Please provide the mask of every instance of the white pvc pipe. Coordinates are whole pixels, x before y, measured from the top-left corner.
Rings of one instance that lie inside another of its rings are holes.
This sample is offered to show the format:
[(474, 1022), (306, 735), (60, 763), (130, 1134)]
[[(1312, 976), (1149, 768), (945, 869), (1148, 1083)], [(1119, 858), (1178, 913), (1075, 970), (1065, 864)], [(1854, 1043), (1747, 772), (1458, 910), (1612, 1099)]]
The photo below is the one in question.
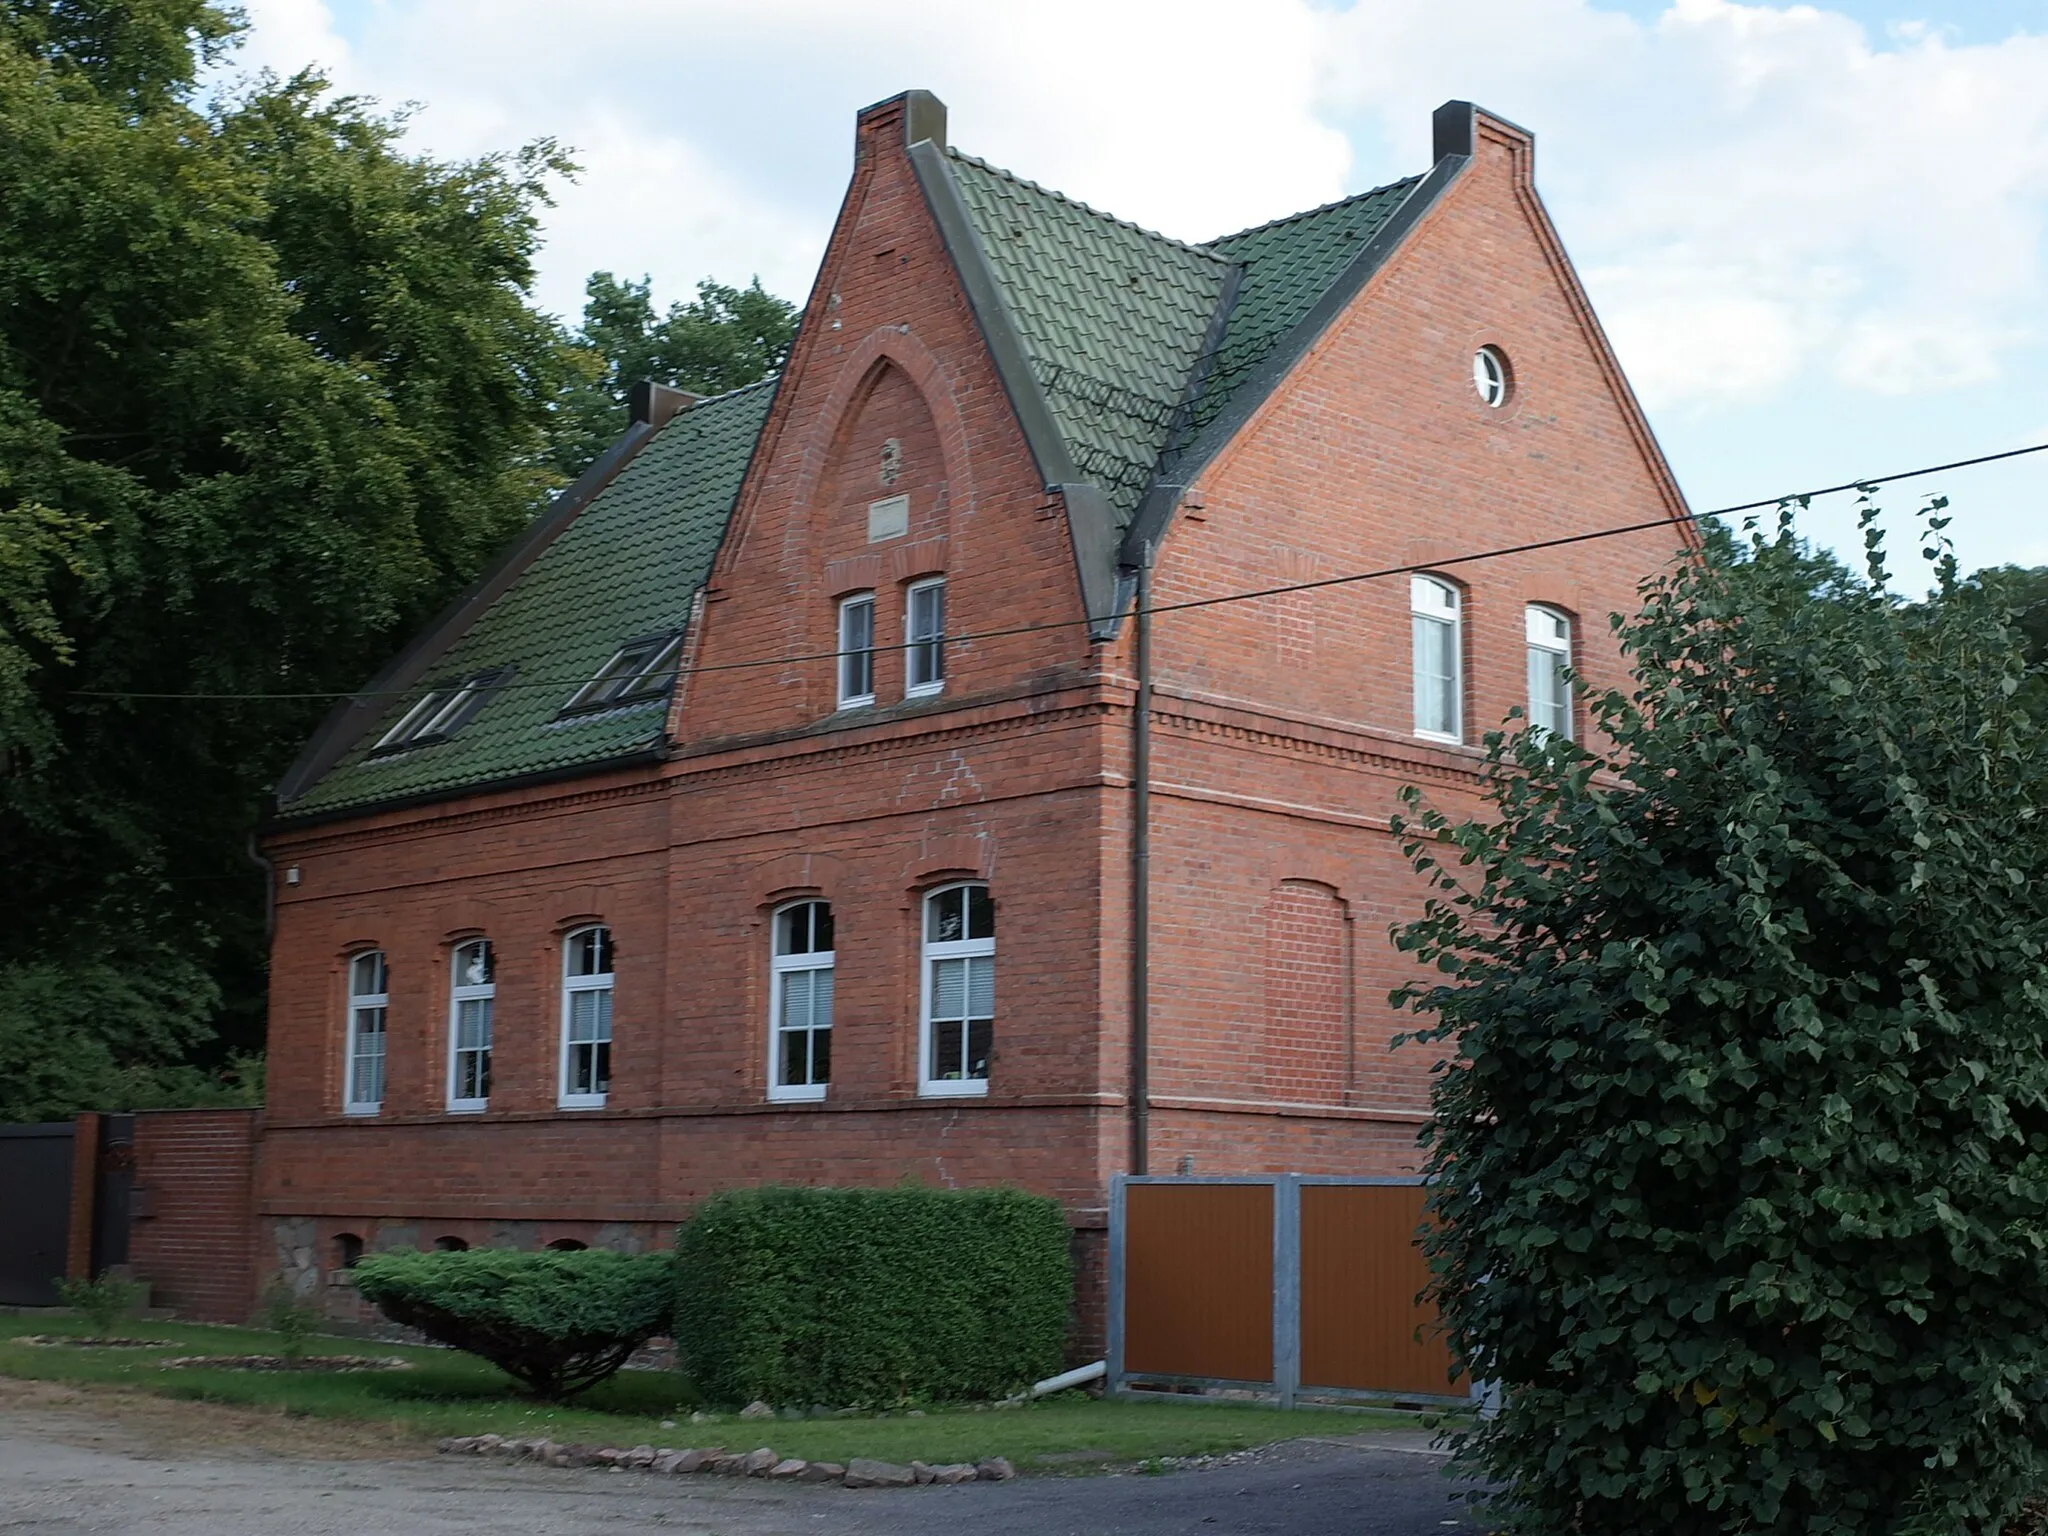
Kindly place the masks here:
[(1030, 1390), (1030, 1397), (1038, 1397), (1081, 1385), (1106, 1376), (1106, 1360), (1100, 1360), (1039, 1381)]

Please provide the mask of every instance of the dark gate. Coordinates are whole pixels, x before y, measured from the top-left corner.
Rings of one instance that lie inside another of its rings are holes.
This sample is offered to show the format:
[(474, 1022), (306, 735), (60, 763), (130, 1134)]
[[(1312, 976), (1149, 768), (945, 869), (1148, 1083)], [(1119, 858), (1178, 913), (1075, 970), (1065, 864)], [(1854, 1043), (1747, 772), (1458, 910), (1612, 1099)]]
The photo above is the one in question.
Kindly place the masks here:
[(56, 1280), (67, 1272), (73, 1175), (74, 1125), (69, 1121), (34, 1125), (0, 1126), (0, 1305), (57, 1305)]

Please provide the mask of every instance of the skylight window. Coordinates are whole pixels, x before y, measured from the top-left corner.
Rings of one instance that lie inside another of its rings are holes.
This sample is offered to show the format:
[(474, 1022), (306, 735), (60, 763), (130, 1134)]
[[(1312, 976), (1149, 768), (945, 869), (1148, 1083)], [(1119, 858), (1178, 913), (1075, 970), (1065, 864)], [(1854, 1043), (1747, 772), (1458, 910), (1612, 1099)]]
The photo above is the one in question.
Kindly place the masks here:
[(639, 638), (624, 644), (587, 684), (564, 705), (563, 713), (592, 711), (661, 697), (669, 690), (682, 637), (676, 633)]
[(489, 669), (433, 685), (372, 748), (372, 755), (385, 754), (443, 741), (457, 734), (485, 705), (494, 691), (510, 677), (513, 669), (507, 666)]

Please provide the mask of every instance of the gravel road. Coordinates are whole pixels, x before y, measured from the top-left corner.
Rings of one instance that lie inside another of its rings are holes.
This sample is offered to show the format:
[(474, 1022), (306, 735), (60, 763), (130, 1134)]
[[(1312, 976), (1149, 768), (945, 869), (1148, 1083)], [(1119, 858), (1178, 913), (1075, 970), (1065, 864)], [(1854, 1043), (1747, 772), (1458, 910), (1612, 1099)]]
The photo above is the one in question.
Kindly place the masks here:
[(663, 1478), (626, 1473), (517, 1467), (463, 1458), (404, 1456), (360, 1442), (332, 1458), (256, 1436), (196, 1438), (160, 1423), (147, 1426), (86, 1396), (32, 1402), (0, 1395), (0, 1530), (11, 1536), (328, 1536), (615, 1536), (623, 1529), (707, 1536), (1178, 1536), (1453, 1536), (1482, 1529), (1455, 1501), (1424, 1435), (1302, 1440), (1219, 1466), (1159, 1475), (1031, 1477), (1008, 1483), (860, 1492), (715, 1477)]

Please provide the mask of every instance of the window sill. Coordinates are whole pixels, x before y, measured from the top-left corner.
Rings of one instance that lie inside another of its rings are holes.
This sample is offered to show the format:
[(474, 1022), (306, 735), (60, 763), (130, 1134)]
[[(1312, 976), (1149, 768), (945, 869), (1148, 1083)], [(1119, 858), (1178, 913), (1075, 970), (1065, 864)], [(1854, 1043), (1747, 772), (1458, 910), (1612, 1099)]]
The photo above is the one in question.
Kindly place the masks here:
[(364, 1118), (379, 1116), (382, 1110), (382, 1103), (372, 1104), (351, 1104), (344, 1107), (344, 1114), (351, 1117)]
[(919, 1097), (935, 1098), (950, 1097), (985, 1097), (989, 1091), (987, 1079), (969, 1079), (965, 1080), (929, 1080), (919, 1083)]
[(906, 685), (903, 696), (908, 700), (935, 697), (944, 692), (944, 682), (934, 684)]
[(486, 1100), (450, 1100), (447, 1104), (447, 1113), (452, 1114), (481, 1114), (488, 1111), (490, 1101)]
[(821, 1102), (826, 1098), (829, 1084), (769, 1087), (767, 1098), (770, 1103), (812, 1103)]
[(863, 696), (841, 699), (836, 706), (837, 711), (843, 712), (874, 707), (877, 701), (877, 695), (870, 694)]
[(1448, 734), (1418, 729), (1412, 733), (1416, 739), (1437, 744), (1459, 746), (1465, 745), (1462, 735)]
[(562, 1110), (577, 1110), (600, 1109), (606, 1107), (608, 1095), (603, 1094), (594, 1095), (564, 1095), (559, 1098), (557, 1107)]

